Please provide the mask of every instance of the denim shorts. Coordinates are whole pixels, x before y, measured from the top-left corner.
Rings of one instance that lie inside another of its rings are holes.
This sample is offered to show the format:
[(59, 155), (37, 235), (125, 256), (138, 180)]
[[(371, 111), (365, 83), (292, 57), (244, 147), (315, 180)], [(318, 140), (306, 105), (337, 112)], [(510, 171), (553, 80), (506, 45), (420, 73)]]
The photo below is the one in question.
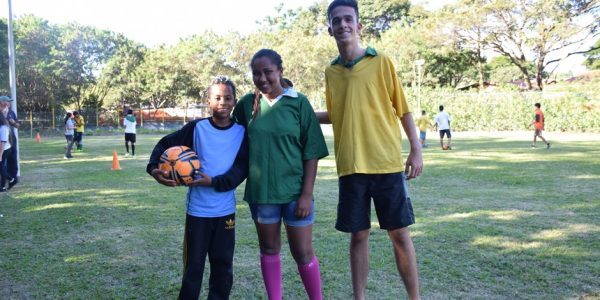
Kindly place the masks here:
[(279, 223), (282, 218), (286, 225), (294, 227), (305, 227), (314, 223), (314, 199), (311, 203), (311, 209), (310, 213), (306, 218), (300, 218), (296, 217), (294, 211), (295, 211), (297, 200), (286, 204), (249, 204), (253, 220), (257, 223), (262, 224), (274, 224)]
[(420, 131), (420, 138), (421, 140), (425, 140), (426, 138), (426, 133), (428, 132), (424, 131)]

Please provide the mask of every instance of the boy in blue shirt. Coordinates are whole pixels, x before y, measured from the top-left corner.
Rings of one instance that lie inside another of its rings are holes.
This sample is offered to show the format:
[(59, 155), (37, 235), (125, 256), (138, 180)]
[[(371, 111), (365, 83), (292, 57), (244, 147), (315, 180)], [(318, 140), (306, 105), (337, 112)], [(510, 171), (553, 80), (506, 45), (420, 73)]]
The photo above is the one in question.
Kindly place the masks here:
[(247, 150), (244, 127), (234, 122), (229, 115), (236, 103), (235, 86), (226, 76), (219, 76), (213, 80), (207, 90), (208, 103), (212, 113), (211, 117), (190, 122), (179, 130), (162, 138), (154, 148), (146, 170), (160, 183), (167, 186), (177, 186), (176, 182), (165, 177), (165, 175), (158, 167), (160, 156), (167, 149), (173, 146), (184, 145), (194, 150), (200, 159), (202, 176), (188, 184), (187, 207), (184, 241), (184, 271), (179, 299), (198, 299), (202, 282), (205, 262), (207, 254), (210, 260), (209, 299), (228, 299), (234, 278), (232, 269), (235, 238), (235, 188), (247, 177)]

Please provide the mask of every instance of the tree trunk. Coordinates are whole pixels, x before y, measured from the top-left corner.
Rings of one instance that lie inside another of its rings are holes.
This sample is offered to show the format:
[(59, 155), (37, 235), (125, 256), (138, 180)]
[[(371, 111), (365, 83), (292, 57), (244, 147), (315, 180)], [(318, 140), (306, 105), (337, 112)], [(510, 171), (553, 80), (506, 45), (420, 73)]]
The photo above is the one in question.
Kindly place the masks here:
[(538, 89), (541, 90), (543, 89), (543, 73), (544, 65), (545, 55), (539, 54), (538, 59), (536, 66), (536, 82), (538, 86)]
[(477, 69), (479, 77), (479, 86), (478, 91), (480, 91), (484, 89), (484, 80), (483, 67), (481, 54), (482, 50), (481, 39), (482, 41), (481, 34), (481, 30), (478, 26), (477, 31), (478, 36), (477, 43), (477, 57), (478, 61), (477, 65)]

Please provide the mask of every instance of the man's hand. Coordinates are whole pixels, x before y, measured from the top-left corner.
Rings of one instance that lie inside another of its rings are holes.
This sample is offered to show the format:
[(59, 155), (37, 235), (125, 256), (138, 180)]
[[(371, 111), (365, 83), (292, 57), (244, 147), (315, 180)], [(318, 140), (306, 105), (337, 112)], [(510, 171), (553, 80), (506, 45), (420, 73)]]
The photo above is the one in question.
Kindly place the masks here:
[[(410, 152), (405, 164), (405, 173), (407, 180), (420, 176), (422, 172), (423, 167), (423, 163), (420, 140), (419, 140), (417, 135), (415, 126), (412, 118), (411, 113), (405, 113), (401, 118), (402, 126), (408, 138), (410, 146)], [(437, 130), (437, 123), (436, 128)]]
[(417, 149), (411, 149), (411, 150), (405, 164), (405, 172), (407, 180), (418, 177), (422, 174), (423, 166), (423, 161), (422, 156), (421, 149), (415, 150)]
[(157, 182), (166, 186), (169, 186), (173, 187), (178, 185), (176, 181), (171, 179), (167, 177), (169, 172), (165, 171), (161, 171), (160, 169), (156, 168), (151, 171), (152, 176)]
[(204, 173), (200, 173), (198, 178), (188, 183), (187, 186), (191, 187), (196, 186), (201, 186), (210, 187), (212, 183), (212, 177), (211, 177)]

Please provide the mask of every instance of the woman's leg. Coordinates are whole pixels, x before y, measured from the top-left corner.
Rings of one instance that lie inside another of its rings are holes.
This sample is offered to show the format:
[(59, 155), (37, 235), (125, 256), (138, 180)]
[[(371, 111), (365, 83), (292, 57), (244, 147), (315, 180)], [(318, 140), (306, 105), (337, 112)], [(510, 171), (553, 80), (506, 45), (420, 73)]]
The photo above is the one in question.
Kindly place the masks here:
[(73, 155), (71, 153), (74, 141), (74, 140), (72, 135), (65, 135), (67, 142), (67, 148), (65, 154), (66, 157), (69, 158)]
[(263, 279), (269, 300), (278, 300), (282, 299), (282, 276), (280, 250), (281, 248), (281, 222), (273, 224), (260, 224), (255, 222), (259, 241), (261, 270), (263, 277)]
[(299, 272), (309, 298), (310, 300), (322, 299), (322, 294), (320, 274), (320, 269), (317, 257), (315, 256), (312, 244), (312, 225), (302, 227), (286, 226), (286, 230), (292, 255), (297, 264)]

